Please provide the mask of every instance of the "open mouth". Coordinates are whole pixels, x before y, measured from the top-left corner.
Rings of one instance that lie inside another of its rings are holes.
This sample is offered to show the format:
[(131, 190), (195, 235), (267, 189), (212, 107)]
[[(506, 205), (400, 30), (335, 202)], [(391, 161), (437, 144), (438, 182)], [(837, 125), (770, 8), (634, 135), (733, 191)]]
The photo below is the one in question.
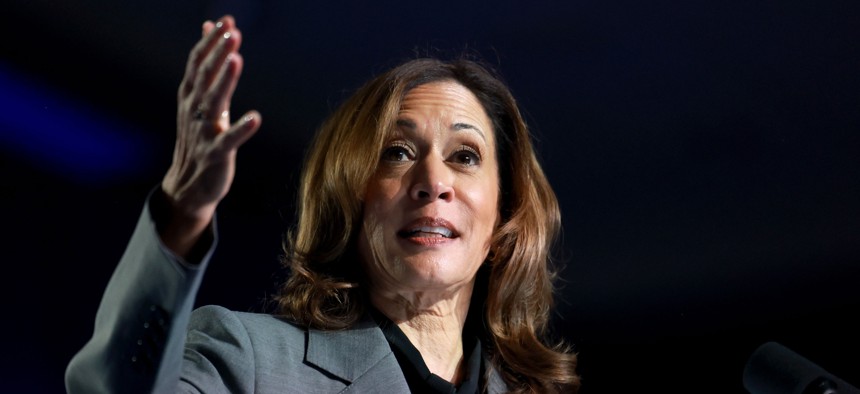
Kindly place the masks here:
[(404, 238), (445, 238), (449, 239), (458, 237), (456, 230), (450, 223), (443, 219), (439, 218), (429, 218), (425, 217), (414, 220), (402, 229), (397, 232), (398, 236)]
[(443, 227), (435, 227), (424, 226), (408, 230), (403, 230), (398, 233), (401, 237), (432, 237), (453, 238), (453, 231), (447, 228)]

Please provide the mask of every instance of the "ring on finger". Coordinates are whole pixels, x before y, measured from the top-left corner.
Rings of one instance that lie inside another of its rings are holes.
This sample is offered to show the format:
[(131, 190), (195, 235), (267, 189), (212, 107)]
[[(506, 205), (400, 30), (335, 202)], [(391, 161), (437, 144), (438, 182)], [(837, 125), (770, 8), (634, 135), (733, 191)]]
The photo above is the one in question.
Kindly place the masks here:
[[(206, 114), (210, 111), (206, 107), (202, 105), (198, 105), (192, 116), (195, 121), (200, 121), (206, 119)], [(229, 118), (229, 110), (223, 110), (220, 115), (221, 118)]]
[(208, 110), (204, 105), (200, 104), (196, 108), (192, 116), (193, 119), (197, 121), (202, 120), (204, 119)]

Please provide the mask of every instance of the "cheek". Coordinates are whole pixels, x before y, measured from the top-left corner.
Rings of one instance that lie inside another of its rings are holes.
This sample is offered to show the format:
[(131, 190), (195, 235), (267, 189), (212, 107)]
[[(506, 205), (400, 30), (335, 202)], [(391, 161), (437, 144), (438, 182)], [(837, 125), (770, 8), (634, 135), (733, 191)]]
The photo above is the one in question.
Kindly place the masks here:
[(363, 202), (366, 220), (368, 215), (385, 215), (390, 209), (397, 197), (400, 183), (391, 179), (373, 180), (368, 184), (367, 191)]
[(360, 256), (364, 264), (365, 269), (374, 276), (378, 271), (377, 263), (379, 263), (384, 255), (385, 246), (385, 241), (384, 237), (385, 231), (383, 209), (380, 199), (370, 199), (365, 201), (364, 212), (359, 235), (358, 246)]
[(491, 182), (486, 183), (467, 192), (470, 202), (472, 214), (476, 222), (476, 229), (480, 229), (488, 237), (490, 237), (499, 219), (498, 209), (499, 195), (498, 187), (497, 183)]
[(370, 270), (372, 272), (374, 268), (373, 262), (378, 261), (380, 250), (380, 234), (379, 227), (370, 221), (366, 220), (365, 221), (360, 232), (358, 245), (359, 253), (366, 270)]
[(399, 183), (390, 179), (381, 179), (377, 178), (368, 183), (363, 202), (362, 236), (367, 238), (371, 245), (383, 241), (384, 227), (390, 220), (397, 211), (395, 209), (398, 196)]

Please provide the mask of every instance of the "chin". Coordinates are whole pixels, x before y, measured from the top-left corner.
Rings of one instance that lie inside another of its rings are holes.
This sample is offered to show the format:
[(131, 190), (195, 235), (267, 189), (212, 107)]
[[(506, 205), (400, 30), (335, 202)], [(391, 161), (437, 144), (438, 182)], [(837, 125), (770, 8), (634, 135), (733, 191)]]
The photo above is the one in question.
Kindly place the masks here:
[(434, 260), (428, 261), (415, 262), (404, 261), (402, 262), (410, 267), (403, 273), (407, 274), (402, 283), (407, 283), (414, 288), (444, 288), (469, 283), (475, 276), (473, 271), (477, 272), (477, 267), (466, 267), (463, 263), (440, 260)]

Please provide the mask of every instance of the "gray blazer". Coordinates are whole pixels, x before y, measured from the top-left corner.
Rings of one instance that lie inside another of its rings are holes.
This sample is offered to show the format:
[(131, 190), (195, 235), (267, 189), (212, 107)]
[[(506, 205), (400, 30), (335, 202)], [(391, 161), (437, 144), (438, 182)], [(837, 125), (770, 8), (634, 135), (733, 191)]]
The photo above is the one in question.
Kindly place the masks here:
[[(144, 208), (127, 248), (109, 282), (97, 313), (93, 336), (73, 358), (67, 368), (65, 378), (67, 392), (72, 393), (370, 393), (374, 392), (397, 393), (410, 392), (404, 376), (380, 328), (368, 317), (349, 330), (335, 331), (310, 330), (271, 315), (234, 312), (218, 306), (205, 306), (192, 311), (196, 294), (202, 277), (217, 243), (217, 226), (213, 223), (211, 244), (199, 265), (190, 265), (175, 256), (160, 242), (150, 211), (150, 198)], [(497, 372), (491, 368), (487, 384), (489, 393), (506, 392), (506, 386)]]

